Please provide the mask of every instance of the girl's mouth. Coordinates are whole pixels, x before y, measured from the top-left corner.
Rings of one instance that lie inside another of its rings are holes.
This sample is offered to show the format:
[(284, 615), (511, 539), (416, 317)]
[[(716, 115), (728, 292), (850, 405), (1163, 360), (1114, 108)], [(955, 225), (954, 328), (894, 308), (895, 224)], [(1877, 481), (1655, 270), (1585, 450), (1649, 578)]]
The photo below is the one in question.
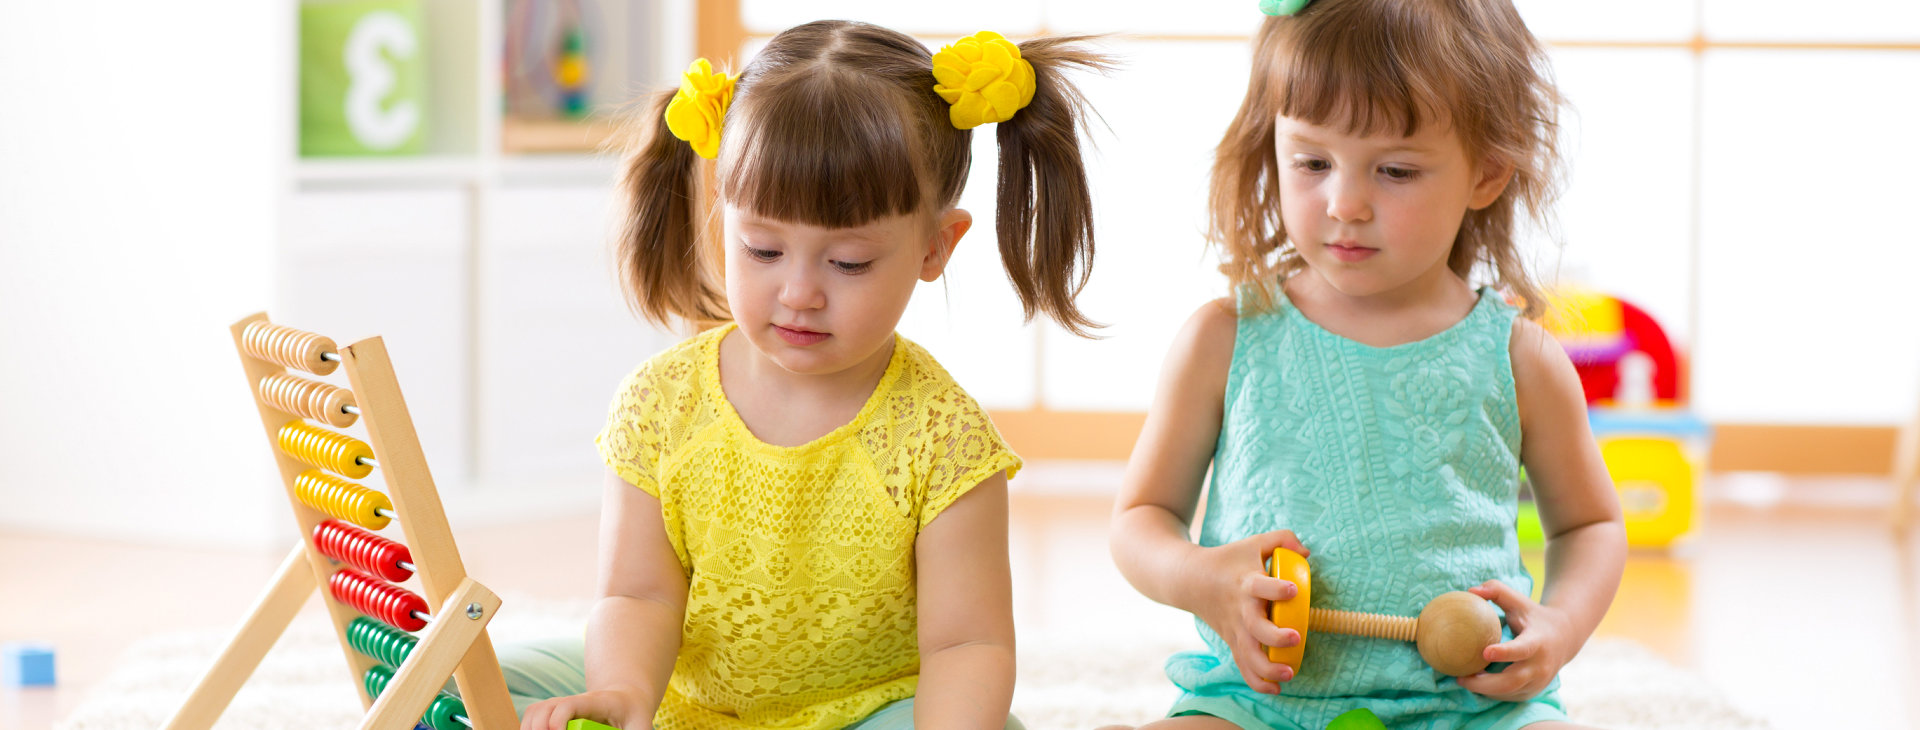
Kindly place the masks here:
[(811, 330), (789, 328), (778, 325), (772, 325), (781, 339), (790, 345), (804, 347), (819, 343), (830, 337), (829, 333), (810, 331)]
[(1379, 252), (1379, 249), (1349, 244), (1329, 244), (1325, 247), (1338, 259), (1344, 262), (1357, 262), (1370, 257)]

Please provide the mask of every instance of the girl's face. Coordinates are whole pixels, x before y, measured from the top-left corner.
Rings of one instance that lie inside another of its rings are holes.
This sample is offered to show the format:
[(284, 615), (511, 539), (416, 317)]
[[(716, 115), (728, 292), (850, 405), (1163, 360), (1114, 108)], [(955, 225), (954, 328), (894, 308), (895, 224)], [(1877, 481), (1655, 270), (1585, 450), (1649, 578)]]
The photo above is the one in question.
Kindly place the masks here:
[(1466, 212), (1486, 207), (1496, 200), (1510, 176), (1510, 168), (1477, 164), (1448, 125), (1429, 123), (1411, 137), (1392, 133), (1362, 136), (1284, 116), (1276, 121), (1276, 154), (1281, 168), (1280, 195), (1282, 218), (1288, 237), (1310, 270), (1342, 294), (1359, 297), (1390, 293), (1412, 284), (1428, 283), (1448, 273), (1447, 259)]
[(895, 215), (852, 228), (829, 228), (769, 219), (729, 205), (724, 208), (725, 278), (728, 304), (740, 331), (756, 349), (785, 370), (802, 375), (830, 375), (886, 357), (891, 337), (917, 281), (938, 279), (955, 245), (971, 224), (971, 216), (963, 210), (948, 211), (930, 225), (926, 215)]

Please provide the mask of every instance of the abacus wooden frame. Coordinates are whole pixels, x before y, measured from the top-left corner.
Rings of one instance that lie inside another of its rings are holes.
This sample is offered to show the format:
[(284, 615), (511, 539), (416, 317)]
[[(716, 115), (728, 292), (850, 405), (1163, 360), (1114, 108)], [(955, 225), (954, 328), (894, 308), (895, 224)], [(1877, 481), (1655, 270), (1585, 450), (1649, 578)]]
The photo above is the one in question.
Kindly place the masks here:
[(341, 566), (320, 552), (311, 539), (315, 526), (329, 517), (297, 499), (294, 478), (309, 467), (281, 451), (276, 437), (281, 425), (300, 417), (280, 411), (259, 399), (259, 381), (288, 367), (247, 355), (242, 334), (254, 322), (272, 323), (263, 311), (236, 322), (230, 329), (302, 536), (226, 648), (164, 728), (178, 730), (210, 728), (312, 592), (320, 591), (366, 712), (360, 728), (412, 728), (451, 673), (458, 687), (470, 721), (477, 730), (510, 730), (519, 724), (485, 626), (501, 606), (498, 596), (466, 575), (382, 339), (376, 336), (337, 348), (396, 514), (434, 619), (379, 698), (369, 697), (362, 678), (376, 660), (354, 650), (347, 641), (346, 626), (361, 613), (320, 589)]

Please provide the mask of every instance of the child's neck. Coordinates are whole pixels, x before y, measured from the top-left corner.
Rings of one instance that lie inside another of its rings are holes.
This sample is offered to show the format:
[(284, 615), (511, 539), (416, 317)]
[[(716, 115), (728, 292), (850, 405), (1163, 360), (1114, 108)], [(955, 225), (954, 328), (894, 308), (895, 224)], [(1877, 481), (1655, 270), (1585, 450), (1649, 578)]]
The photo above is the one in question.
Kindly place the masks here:
[(737, 329), (725, 336), (719, 347), (719, 368), (724, 396), (754, 436), (769, 445), (789, 447), (807, 444), (854, 420), (871, 397), (891, 362), (897, 339), (889, 337), (885, 346), (855, 365), (833, 373), (817, 374), (793, 373), (760, 353)]
[(1472, 286), (1448, 269), (1443, 267), (1437, 272), (1385, 291), (1356, 295), (1339, 291), (1310, 268), (1286, 280), (1284, 286), (1288, 299), (1305, 317), (1329, 332), (1372, 347), (1389, 347), (1422, 340), (1446, 330), (1463, 319), (1477, 303), (1478, 297)]

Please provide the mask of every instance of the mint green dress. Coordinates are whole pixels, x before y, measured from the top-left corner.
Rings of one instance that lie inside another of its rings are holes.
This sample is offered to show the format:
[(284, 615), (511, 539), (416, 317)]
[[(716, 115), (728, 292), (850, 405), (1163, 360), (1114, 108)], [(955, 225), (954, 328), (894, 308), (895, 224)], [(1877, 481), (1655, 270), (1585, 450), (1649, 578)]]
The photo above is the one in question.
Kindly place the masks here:
[[(1243, 301), (1225, 396), (1225, 408), (1199, 542), (1212, 547), (1277, 529), (1292, 529), (1311, 553), (1314, 607), (1413, 616), (1434, 596), (1499, 579), (1525, 595), (1533, 582), (1522, 562), (1515, 533), (1521, 437), (1508, 344), (1516, 311), (1487, 288), (1469, 314), (1449, 329), (1420, 341), (1379, 349), (1333, 334), (1307, 319), (1280, 294), (1275, 312), (1252, 315)], [(1323, 729), (1340, 713), (1366, 707), (1393, 728), (1514, 728), (1545, 720), (1566, 720), (1557, 697), (1558, 678), (1533, 701), (1509, 704), (1473, 694), (1423, 662), (1410, 642), (1311, 633), (1299, 675), (1276, 696), (1256, 693), (1245, 684), (1221, 638), (1201, 621), (1195, 621), (1207, 650), (1177, 654), (1166, 663), (1167, 676), (1183, 691), (1169, 715), (1208, 713), (1247, 728)]]

